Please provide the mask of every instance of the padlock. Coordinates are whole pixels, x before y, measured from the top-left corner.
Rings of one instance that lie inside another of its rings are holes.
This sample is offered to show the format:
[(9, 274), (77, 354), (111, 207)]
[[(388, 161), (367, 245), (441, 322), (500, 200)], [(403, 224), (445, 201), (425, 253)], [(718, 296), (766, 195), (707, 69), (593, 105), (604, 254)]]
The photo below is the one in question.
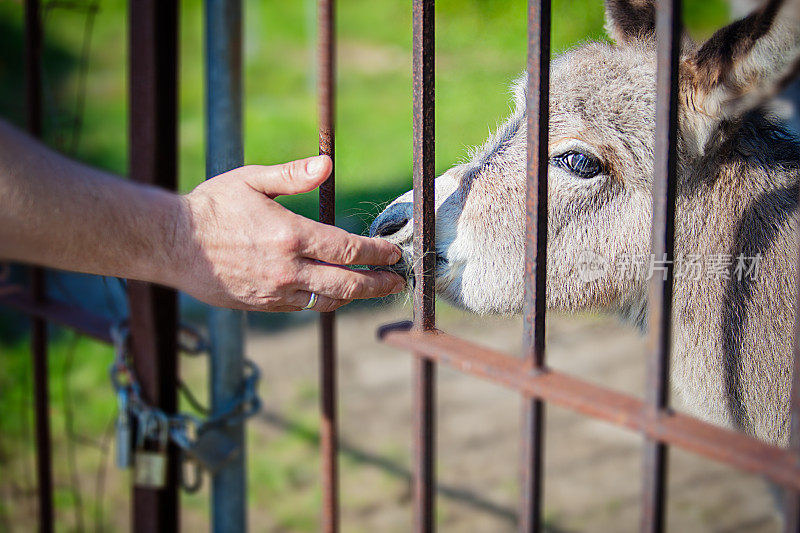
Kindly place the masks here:
[[(169, 430), (168, 423), (153, 414), (143, 416), (140, 422), (137, 437), (137, 447), (134, 468), (135, 472), (134, 483), (138, 488), (160, 489), (166, 487), (167, 463), (167, 449)], [(150, 451), (144, 449), (146, 438), (149, 431), (149, 422), (155, 420), (158, 437), (158, 450)]]
[(116, 466), (121, 469), (128, 469), (131, 465), (131, 451), (132, 444), (131, 421), (128, 403), (128, 390), (125, 388), (120, 388), (117, 393), (118, 411), (115, 426)]
[(195, 440), (191, 440), (187, 434), (185, 427), (171, 429), (171, 438), (185, 453), (188, 457), (200, 464), (205, 470), (213, 474), (218, 471), (241, 453), (240, 447), (227, 435), (220, 429), (216, 427), (198, 427)]

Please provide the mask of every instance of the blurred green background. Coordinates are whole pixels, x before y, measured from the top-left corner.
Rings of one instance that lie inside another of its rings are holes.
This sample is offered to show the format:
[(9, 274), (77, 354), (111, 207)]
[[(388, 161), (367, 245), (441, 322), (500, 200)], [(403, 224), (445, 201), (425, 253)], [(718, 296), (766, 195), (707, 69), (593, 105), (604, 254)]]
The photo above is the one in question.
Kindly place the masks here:
[[(341, 0), (338, 4), (337, 162), (337, 208), (341, 227), (362, 233), (383, 205), (411, 186), (411, 3), (392, 0)], [(45, 2), (45, 140), (54, 147), (84, 161), (124, 176), (127, 166), (127, 2), (120, 0)], [(438, 173), (466, 157), (467, 148), (480, 143), (509, 112), (509, 84), (525, 68), (527, 3), (520, 0), (438, 0), (436, 8), (436, 165)], [(266, 2), (246, 0), (245, 5), (245, 162), (269, 165), (312, 155), (317, 152), (314, 57), (315, 45), (315, 1)], [(111, 350), (69, 333), (55, 331), (52, 352), (52, 404), (60, 530), (73, 531), (126, 523), (126, 484), (108, 484), (105, 496), (88, 474), (77, 476), (74, 470), (94, 472), (102, 457), (102, 437), (115, 410), (106, 372)], [(16, 333), (25, 324), (0, 315), (0, 502), (0, 530), (25, 530), (34, 505), (28, 343)], [(199, 0), (180, 1), (180, 190), (187, 191), (204, 179), (203, 10)], [(316, 496), (290, 500), (291, 473), (279, 458), (292, 455), (293, 440), (259, 444), (270, 452), (251, 456), (251, 468), (268, 481), (264, 501), (250, 502), (277, 516), (285, 530), (316, 530)], [(24, 116), (21, 1), (0, 1), (0, 115), (20, 125)], [(553, 5), (553, 49), (556, 53), (587, 39), (604, 38), (601, 0), (556, 0)], [(695, 37), (704, 37), (727, 20), (727, 5), (720, 0), (686, 1), (686, 19)], [(316, 216), (316, 192), (281, 200), (303, 215)], [(186, 497), (186, 514), (205, 516), (205, 496)], [(202, 372), (184, 365), (185, 378), (197, 390), (204, 389)], [(306, 417), (309, 431), (316, 431), (316, 417)], [(75, 478), (83, 478), (80, 491), (75, 489)], [(98, 5), (93, 18), (87, 7)], [(86, 442), (75, 442), (76, 431)]]
[[(411, 164), (410, 7), (406, 1), (346, 0), (338, 3), (337, 172), (339, 214), (346, 226), (363, 229), (363, 216), (375, 214), (377, 204), (408, 188)], [(47, 141), (78, 158), (123, 175), (127, 167), (127, 48), (126, 1), (100, 0), (86, 53), (86, 11), (56, 7), (46, 10), (46, 135)], [(522, 1), (476, 0), (439, 0), (436, 11), (437, 78), (436, 85), (437, 170), (441, 171), (465, 157), (467, 147), (479, 144), (509, 111), (508, 85), (524, 69), (526, 49), (526, 3)], [(247, 163), (272, 164), (315, 154), (317, 150), (314, 59), (315, 1), (297, 0), (289, 2), (245, 2), (245, 157)], [(204, 179), (203, 13), (201, 1), (181, 1), (180, 96), (180, 188), (185, 192)], [(23, 105), (21, 65), (21, 8), (18, 2), (0, 3), (0, 114), (20, 123)], [(600, 0), (573, 0), (553, 2), (553, 49), (555, 53), (588, 38), (603, 38), (603, 10)], [(696, 33), (704, 35), (727, 19), (720, 1), (687, 2), (687, 18)], [(286, 200), (292, 207), (310, 216), (315, 213), (315, 194)], [(77, 103), (81, 94), (86, 95), (82, 114)], [(82, 122), (78, 136), (74, 127), (76, 119)]]

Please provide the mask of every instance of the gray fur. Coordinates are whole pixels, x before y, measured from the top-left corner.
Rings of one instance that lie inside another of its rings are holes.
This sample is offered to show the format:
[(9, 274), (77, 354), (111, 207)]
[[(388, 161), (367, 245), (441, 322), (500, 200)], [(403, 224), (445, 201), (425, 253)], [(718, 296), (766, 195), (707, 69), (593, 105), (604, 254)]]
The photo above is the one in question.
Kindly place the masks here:
[[(757, 38), (755, 46), (741, 48), (741, 62), (715, 65), (719, 80), (707, 76), (717, 50), (687, 44), (682, 61), (676, 256), (761, 256), (759, 278), (739, 280), (730, 269), (726, 278), (676, 279), (672, 379), (693, 414), (780, 445), (788, 439), (788, 410), (797, 281), (798, 245), (797, 209), (800, 146), (763, 108), (743, 108), (741, 95), (762, 90), (790, 66), (790, 58), (774, 59), (775, 46), (797, 58), (800, 26), (783, 11), (776, 26)], [(645, 319), (647, 279), (621, 276), (616, 267), (622, 256), (650, 254), (655, 123), (655, 44), (651, 35), (632, 26), (640, 13), (619, 25), (610, 20), (608, 27), (631, 32), (618, 44), (588, 43), (557, 57), (551, 66), (550, 158), (577, 147), (594, 155), (603, 162), (603, 173), (585, 180), (555, 165), (549, 167), (548, 307), (571, 311), (602, 310), (616, 313), (643, 326)], [(526, 164), (525, 77), (514, 86), (515, 110), (505, 123), (463, 164), (450, 169), (436, 180), (437, 236), (437, 292), (457, 306), (479, 313), (519, 313), (523, 299), (523, 284)], [(607, 258), (607, 268), (588, 281), (582, 274), (580, 258), (586, 254)], [(402, 246), (407, 264), (411, 262), (411, 222), (390, 236), (376, 230), (372, 231)], [(394, 201), (379, 218), (390, 216), (397, 205), (411, 201), (411, 191)], [(631, 2), (622, 2), (608, 13), (618, 12)], [(722, 32), (717, 41), (731, 38)]]

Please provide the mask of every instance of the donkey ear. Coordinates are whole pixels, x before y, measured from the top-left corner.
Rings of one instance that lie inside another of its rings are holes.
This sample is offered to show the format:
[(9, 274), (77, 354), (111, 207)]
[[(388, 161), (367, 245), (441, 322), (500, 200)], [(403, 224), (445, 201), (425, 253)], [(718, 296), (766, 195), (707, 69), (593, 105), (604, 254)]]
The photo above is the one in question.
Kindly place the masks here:
[(764, 103), (766, 99), (778, 93), (798, 72), (800, 64), (800, 0), (768, 0), (762, 7), (746, 17), (720, 30), (683, 61), (685, 74), (689, 83), (689, 98), (692, 104), (707, 114), (723, 119), (739, 115)]
[(639, 40), (653, 40), (655, 35), (655, 0), (605, 0), (606, 29), (610, 37), (619, 45), (627, 44)]

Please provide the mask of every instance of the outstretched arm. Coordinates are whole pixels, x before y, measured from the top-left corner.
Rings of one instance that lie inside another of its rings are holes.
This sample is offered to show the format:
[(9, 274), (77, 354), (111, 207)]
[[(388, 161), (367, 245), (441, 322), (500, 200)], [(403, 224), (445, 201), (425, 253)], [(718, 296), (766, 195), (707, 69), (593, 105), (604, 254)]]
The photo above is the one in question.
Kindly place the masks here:
[(386, 265), (398, 262), (400, 250), (385, 241), (358, 236), (298, 216), (272, 200), (275, 196), (312, 191), (331, 173), (331, 160), (326, 157), (316, 157), (271, 167), (249, 166), (234, 170), (202, 184), (185, 196), (119, 179), (66, 158), (0, 120), (0, 258), (68, 270), (136, 279), (172, 286), (213, 305), (250, 310), (294, 311), (308, 304), (311, 290), (320, 296), (314, 310), (330, 311), (354, 299), (383, 296), (403, 290), (404, 281), (393, 273), (350, 269), (343, 265)]

